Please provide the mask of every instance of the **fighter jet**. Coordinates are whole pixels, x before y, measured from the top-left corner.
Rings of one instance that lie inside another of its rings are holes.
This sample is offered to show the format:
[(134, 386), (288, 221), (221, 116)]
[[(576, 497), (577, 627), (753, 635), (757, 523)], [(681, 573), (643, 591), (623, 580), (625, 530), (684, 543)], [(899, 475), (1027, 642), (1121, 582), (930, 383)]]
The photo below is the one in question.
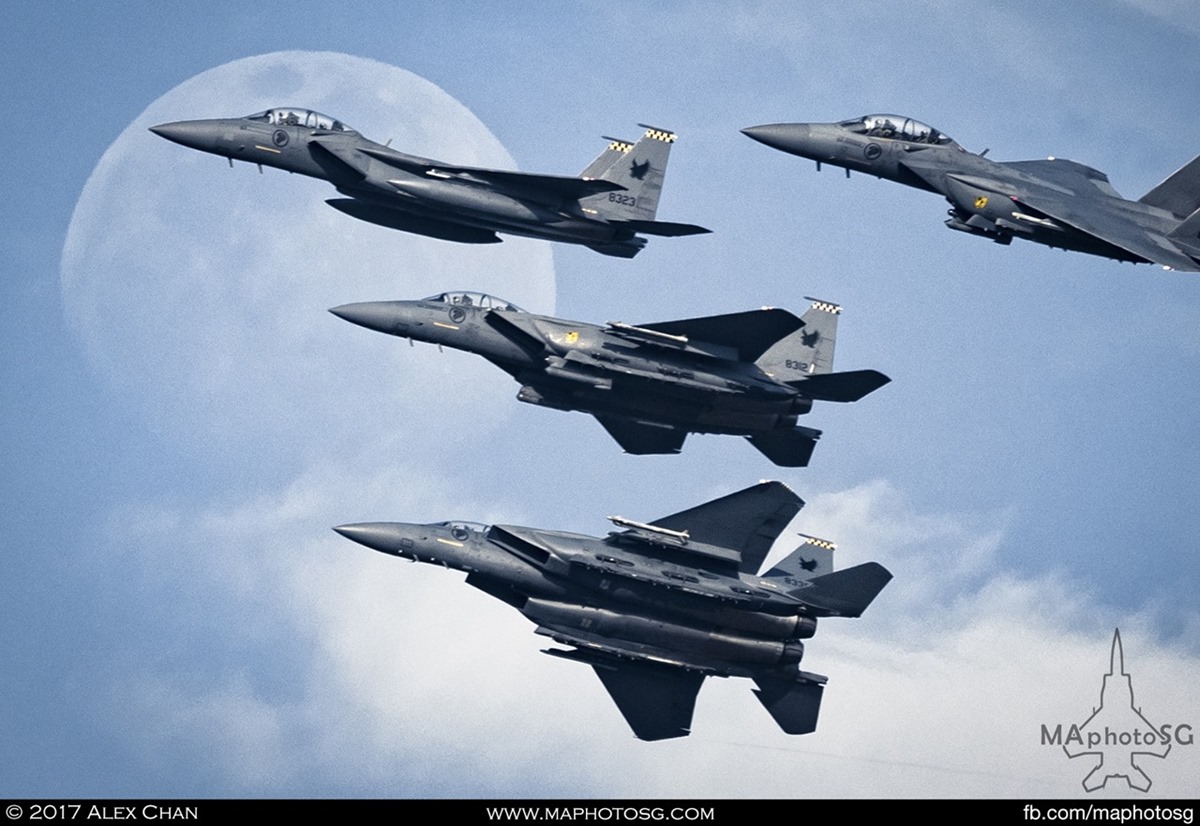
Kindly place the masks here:
[(705, 676), (753, 678), (759, 688), (754, 693), (786, 734), (805, 734), (815, 730), (826, 677), (798, 669), (806, 640), (814, 635), (819, 617), (859, 617), (893, 576), (873, 561), (834, 573), (833, 543), (810, 537), (780, 563), (756, 576), (774, 541), (805, 503), (780, 482), (765, 482), (647, 524), (615, 516), (609, 518), (620, 530), (601, 537), (514, 526), (451, 521), (431, 524), (369, 523), (343, 525), (333, 529), (347, 538), (384, 553), (464, 571), (467, 583), (515, 608), (537, 625), (536, 632), (570, 649), (546, 648), (550, 655), (591, 665), (638, 738), (652, 741), (688, 735), (696, 697)]
[(521, 383), (518, 400), (557, 409), (590, 412), (629, 454), (678, 453), (689, 431), (743, 435), (775, 464), (792, 467), (807, 465), (821, 431), (795, 425), (798, 415), (809, 412), (814, 400), (854, 402), (890, 380), (875, 370), (831, 373), (839, 306), (817, 300), (800, 319), (786, 310), (772, 309), (640, 325), (612, 322), (602, 326), (531, 314), (504, 300), (475, 292), (446, 292), (417, 301), (368, 302), (339, 306), (330, 311), (345, 320), (380, 332), (478, 353)]
[(307, 109), (275, 108), (242, 118), (171, 122), (152, 127), (150, 131), (176, 143), (225, 157), (273, 167), (329, 181), (345, 198), (328, 199), (327, 204), (360, 220), (403, 231), (461, 243), (500, 243), (498, 232), (584, 245), (605, 255), (632, 258), (647, 242), (637, 234), (679, 236), (710, 232), (696, 225), (655, 221), (655, 217), (674, 133), (649, 127), (637, 144), (615, 139), (579, 177), (544, 175), (461, 166), (406, 154), (369, 140), (337, 119)]
[(1169, 270), (1200, 271), (1200, 156), (1192, 160), (1136, 201), (1126, 200), (1112, 187), (1106, 174), (1077, 162), (1052, 157), (1046, 160), (995, 162), (968, 151), (942, 132), (908, 117), (879, 113), (837, 123), (785, 123), (747, 127), (742, 133), (771, 147), (823, 163), (868, 173), (943, 195), (951, 205), (946, 226), (1007, 245), (1015, 238), (1132, 263), (1157, 263)]

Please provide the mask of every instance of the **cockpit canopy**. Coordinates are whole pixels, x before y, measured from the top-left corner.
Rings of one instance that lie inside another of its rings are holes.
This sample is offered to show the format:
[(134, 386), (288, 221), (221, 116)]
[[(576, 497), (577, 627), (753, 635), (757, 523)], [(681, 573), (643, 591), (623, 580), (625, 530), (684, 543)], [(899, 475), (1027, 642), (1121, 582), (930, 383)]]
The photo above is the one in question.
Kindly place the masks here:
[(248, 120), (260, 121), (277, 126), (298, 126), (326, 131), (349, 132), (355, 131), (336, 119), (312, 110), (293, 108), (274, 108), (248, 116)]
[(527, 312), (516, 305), (494, 296), (477, 292), (459, 291), (457, 292), (447, 292), (434, 296), (426, 297), (424, 301), (450, 304), (455, 305), (480, 307), (484, 309), (494, 309), (518, 312)]
[(433, 523), (433, 526), (447, 528), (455, 539), (462, 541), (466, 541), (470, 536), (472, 532), (477, 533), (487, 533), (491, 526), (485, 524), (471, 521), (457, 520), (451, 520)]
[(839, 125), (852, 131), (872, 137), (878, 137), (923, 144), (947, 146), (957, 144), (950, 137), (923, 123), (907, 117), (888, 114), (874, 114), (851, 120), (843, 121)]

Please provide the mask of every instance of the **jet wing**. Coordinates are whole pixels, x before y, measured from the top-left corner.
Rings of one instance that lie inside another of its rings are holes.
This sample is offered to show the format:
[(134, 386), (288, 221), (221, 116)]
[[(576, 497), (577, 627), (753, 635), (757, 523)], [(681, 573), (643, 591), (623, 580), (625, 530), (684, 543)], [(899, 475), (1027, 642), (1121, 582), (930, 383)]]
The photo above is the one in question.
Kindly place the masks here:
[(801, 671), (802, 680), (786, 681), (765, 677), (755, 677), (758, 688), (753, 692), (786, 734), (806, 734), (815, 731), (826, 677)]
[(637, 325), (640, 327), (674, 336), (684, 336), (693, 347), (702, 342), (735, 349), (741, 361), (755, 361), (778, 341), (801, 327), (803, 323), (799, 318), (787, 310), (775, 308), (764, 309), (721, 315)]
[(635, 455), (662, 454), (678, 454), (689, 431), (662, 425), (642, 422), (636, 420), (597, 415), (597, 419), (606, 430), (621, 446), (627, 453)]
[(480, 244), (501, 243), (501, 239), (492, 231), (453, 223), (377, 205), (371, 202), (352, 198), (326, 199), (327, 204), (339, 211), (363, 221), (390, 228), (435, 238), (463, 243)]
[(638, 739), (653, 741), (689, 735), (697, 695), (706, 675), (667, 665), (619, 658), (588, 649), (568, 651), (546, 648), (545, 653), (558, 657), (590, 664)]
[(739, 572), (756, 574), (775, 540), (803, 506), (803, 501), (780, 481), (765, 482), (675, 514), (654, 520), (651, 525), (677, 531), (687, 531), (691, 541), (732, 550), (740, 556)]
[(1182, 271), (1200, 271), (1200, 262), (1185, 254), (1164, 235), (1149, 230), (1137, 222), (1123, 215), (1104, 209), (1102, 205), (1093, 210), (1086, 209), (1087, 200), (1061, 198), (1046, 194), (1038, 193), (1029, 195), (1018, 195), (1013, 197), (1014, 202), (1027, 210), (1032, 210), (1036, 216), (1042, 215), (1125, 251), (1146, 261)]
[(668, 667), (643, 664), (624, 663), (619, 665), (592, 665), (595, 671), (638, 739), (651, 741), (689, 735), (697, 695), (705, 676)]
[(625, 186), (607, 180), (537, 174), (454, 165), (408, 155), (382, 147), (359, 147), (358, 151), (403, 170), (435, 178), (468, 180), (477, 183), (509, 189), (530, 190), (550, 194), (557, 198), (575, 200), (590, 195), (627, 189)]
[(1200, 263), (1188, 256), (1165, 235), (1150, 230), (1122, 212), (1106, 208), (1105, 201), (1123, 202), (1101, 172), (1068, 160), (1004, 162), (1001, 166), (1021, 175), (1019, 181), (954, 174), (941, 166), (925, 164), (917, 157), (903, 159), (899, 164), (940, 193), (945, 194), (947, 174), (969, 185), (1009, 198), (1034, 220), (1045, 218), (1087, 235), (1145, 261), (1184, 271), (1200, 271)]

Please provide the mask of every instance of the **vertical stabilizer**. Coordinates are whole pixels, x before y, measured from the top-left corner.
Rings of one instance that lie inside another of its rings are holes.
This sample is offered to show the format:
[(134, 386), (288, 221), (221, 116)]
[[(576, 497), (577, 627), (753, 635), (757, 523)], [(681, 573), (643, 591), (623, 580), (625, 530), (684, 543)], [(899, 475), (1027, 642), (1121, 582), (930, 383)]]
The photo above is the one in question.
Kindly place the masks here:
[(805, 581), (834, 571), (834, 553), (836, 546), (834, 542), (802, 534), (804, 542), (792, 552), (763, 575), (766, 578), (784, 578)]
[(1200, 156), (1197, 156), (1140, 198), (1139, 202), (1147, 205), (1164, 209), (1181, 218), (1190, 215), (1200, 208)]
[(610, 142), (597, 158), (593, 161), (581, 172), (579, 177), (586, 179), (599, 178), (618, 161), (627, 155), (629, 151), (633, 149), (634, 143), (614, 138), (607, 138)]
[(630, 221), (654, 221), (664, 180), (671, 147), (677, 137), (674, 133), (647, 126), (643, 137), (601, 174), (600, 178), (625, 187), (624, 190), (599, 194), (583, 198), (580, 202), (585, 211), (594, 211), (598, 216), (607, 220)]
[(784, 381), (800, 378), (806, 375), (824, 374), (832, 371), (838, 318), (842, 310), (839, 305), (810, 298), (814, 302), (801, 318), (802, 326), (794, 332), (780, 340), (755, 361), (763, 371)]

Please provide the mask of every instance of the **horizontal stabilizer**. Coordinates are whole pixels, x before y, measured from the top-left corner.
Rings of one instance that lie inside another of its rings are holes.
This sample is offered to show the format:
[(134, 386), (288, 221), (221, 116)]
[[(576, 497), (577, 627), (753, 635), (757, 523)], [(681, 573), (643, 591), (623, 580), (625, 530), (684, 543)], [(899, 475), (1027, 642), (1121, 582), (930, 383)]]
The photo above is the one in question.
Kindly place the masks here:
[(635, 455), (676, 454), (680, 452), (689, 431), (667, 426), (607, 416), (596, 416), (599, 422), (627, 453)]
[(360, 220), (389, 228), (440, 239), (463, 243), (484, 244), (500, 243), (501, 239), (493, 231), (433, 219), (375, 205), (371, 203), (355, 199), (329, 199), (325, 202), (337, 210)]
[(839, 402), (855, 402), (890, 382), (890, 378), (875, 370), (858, 370), (838, 373), (817, 374), (806, 378), (788, 381), (787, 384), (797, 390), (804, 396), (809, 399)]
[(610, 221), (610, 223), (617, 224), (636, 232), (663, 237), (677, 237), (701, 234), (711, 233), (710, 229), (696, 225), (684, 223), (640, 220), (626, 220), (624, 221)]
[(797, 427), (793, 429), (769, 431), (747, 437), (751, 444), (775, 464), (782, 467), (804, 467), (808, 465), (817, 441), (822, 433), (818, 430), (804, 427)]
[(859, 617), (888, 583), (893, 575), (879, 563), (869, 562), (847, 569), (813, 578), (800, 588), (791, 591), (790, 595), (800, 600), (813, 609), (812, 613), (819, 616)]
[(754, 680), (758, 686), (753, 692), (785, 733), (797, 735), (813, 732), (816, 728), (824, 687), (824, 679), (801, 682), (786, 681), (759, 677)]

